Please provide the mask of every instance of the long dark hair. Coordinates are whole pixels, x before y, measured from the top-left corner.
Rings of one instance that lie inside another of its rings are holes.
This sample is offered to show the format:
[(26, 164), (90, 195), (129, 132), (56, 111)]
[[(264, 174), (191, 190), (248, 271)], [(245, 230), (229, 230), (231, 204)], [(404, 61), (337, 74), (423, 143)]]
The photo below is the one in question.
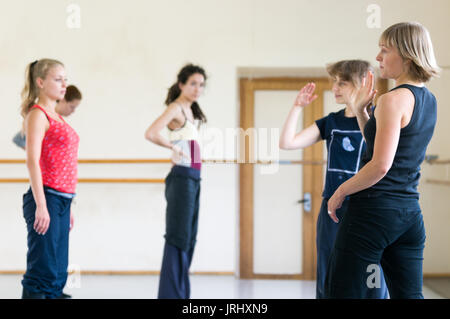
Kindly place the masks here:
[[(207, 77), (205, 72), (203, 68), (199, 66), (191, 64), (187, 64), (180, 71), (177, 76), (177, 82), (170, 87), (168, 91), (167, 97), (165, 103), (167, 106), (179, 97), (181, 93), (181, 89), (179, 88), (179, 84), (186, 84), (190, 76), (197, 73), (202, 75), (206, 81)], [(207, 122), (206, 116), (205, 116), (197, 102), (192, 102), (191, 108), (193, 113), (194, 119), (198, 119), (202, 124)]]

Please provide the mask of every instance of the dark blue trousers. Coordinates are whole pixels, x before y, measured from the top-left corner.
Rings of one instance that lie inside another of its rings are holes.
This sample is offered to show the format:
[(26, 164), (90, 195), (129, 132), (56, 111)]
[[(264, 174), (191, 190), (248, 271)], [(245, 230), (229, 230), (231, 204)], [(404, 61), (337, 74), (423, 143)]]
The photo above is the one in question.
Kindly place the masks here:
[(200, 179), (197, 171), (187, 167), (181, 167), (175, 166), (166, 178), (165, 183), (166, 184), (165, 195), (167, 203), (166, 216), (166, 224), (165, 243), (160, 277), (158, 298), (163, 299), (190, 299), (190, 293), (189, 270), (191, 263), (195, 246), (198, 227), (199, 206), (200, 196)]
[(373, 265), (381, 264), (389, 291), (390, 298), (423, 298), (422, 291), (422, 274), (423, 252), (425, 240), (425, 230), (422, 216), (418, 200), (414, 199), (389, 198), (385, 196), (376, 198), (351, 198), (346, 212), (342, 220), (337, 234), (334, 248), (330, 257), (326, 279), (325, 292), (327, 298), (371, 298), (370, 294), (372, 289), (370, 283), (373, 279), (374, 271)]
[(190, 299), (190, 289), (189, 270), (192, 260), (194, 250), (194, 246), (188, 251), (181, 250), (177, 247), (166, 242), (164, 248), (163, 259), (160, 276), (158, 296), (158, 299)]
[(72, 199), (65, 198), (61, 196), (49, 193), (44, 189), (48, 211), (50, 216), (50, 225), (45, 235), (41, 235), (37, 234), (33, 227), (35, 220), (36, 204), (32, 193), (31, 188), (23, 196), (23, 215), (25, 219), (28, 233), (27, 240), (28, 249), (27, 256), (27, 268), (22, 281), (23, 288), (30, 294), (43, 295), (47, 298), (56, 298), (60, 296), (67, 280), (68, 256), (70, 221), (70, 210)]
[[(334, 223), (332, 219), (329, 217), (327, 207), (328, 199), (323, 198), (317, 222), (316, 229), (317, 266), (316, 283), (316, 298), (319, 299), (325, 298), (324, 288), (325, 284), (325, 279), (330, 255), (333, 248), (339, 224)], [(347, 208), (348, 200), (343, 202), (343, 203), (341, 208), (336, 211), (337, 217), (340, 221)]]
[[(325, 298), (325, 282), (329, 259), (334, 246), (338, 229), (347, 210), (349, 202), (349, 200), (344, 201), (341, 208), (336, 211), (336, 214), (340, 222), (336, 224), (328, 215), (328, 199), (324, 198), (322, 202), (317, 222), (316, 240), (317, 252), (317, 262), (316, 297), (317, 299), (321, 299)], [(386, 284), (383, 275), (382, 267), (380, 267), (381, 278), (380, 283), (380, 289), (375, 288), (370, 291), (371, 298), (384, 299), (389, 297)]]

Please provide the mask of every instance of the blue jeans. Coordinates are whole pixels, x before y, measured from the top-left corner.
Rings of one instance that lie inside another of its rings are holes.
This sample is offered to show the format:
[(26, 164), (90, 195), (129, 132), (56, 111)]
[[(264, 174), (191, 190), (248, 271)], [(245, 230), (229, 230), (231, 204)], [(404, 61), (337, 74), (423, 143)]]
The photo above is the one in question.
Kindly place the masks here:
[(391, 299), (404, 298), (423, 298), (422, 291), (422, 274), (423, 254), (425, 239), (425, 229), (419, 204), (417, 199), (403, 199), (384, 196), (376, 198), (351, 198), (337, 234), (334, 248), (330, 257), (326, 279), (325, 292), (327, 298), (370, 298), (370, 293), (373, 288), (370, 284), (371, 279), (375, 273), (373, 265), (381, 264)]
[(27, 268), (22, 281), (23, 288), (32, 294), (43, 294), (47, 298), (56, 298), (60, 296), (67, 280), (68, 257), (70, 222), (70, 210), (72, 199), (63, 197), (49, 192), (45, 186), (44, 188), (47, 207), (50, 217), (50, 225), (45, 235), (39, 235), (33, 228), (35, 220), (36, 204), (32, 193), (31, 188), (23, 196), (23, 215), (25, 219), (28, 233), (27, 240), (28, 247), (27, 258)]

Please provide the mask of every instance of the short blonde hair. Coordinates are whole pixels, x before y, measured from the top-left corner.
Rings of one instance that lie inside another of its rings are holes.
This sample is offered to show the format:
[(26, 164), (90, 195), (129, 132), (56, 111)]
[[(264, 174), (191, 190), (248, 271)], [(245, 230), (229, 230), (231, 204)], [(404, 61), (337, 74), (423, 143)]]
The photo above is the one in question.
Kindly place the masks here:
[(432, 42), (428, 31), (422, 24), (415, 22), (403, 22), (391, 26), (383, 32), (380, 38), (380, 43), (388, 47), (393, 47), (397, 48), (400, 55), (403, 59), (411, 61), (410, 65), (409, 74), (410, 78), (415, 81), (426, 82), (439, 75), (440, 71), (435, 58)]

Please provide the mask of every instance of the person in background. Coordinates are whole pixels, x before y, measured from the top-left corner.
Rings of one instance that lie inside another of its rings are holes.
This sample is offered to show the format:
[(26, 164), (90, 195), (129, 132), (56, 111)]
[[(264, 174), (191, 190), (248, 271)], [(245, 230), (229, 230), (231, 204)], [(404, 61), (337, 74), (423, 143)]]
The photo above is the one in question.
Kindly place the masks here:
[[(166, 187), (165, 196), (167, 202), (165, 243), (160, 277), (158, 299), (190, 299), (190, 291), (189, 271), (196, 242), (199, 213), (201, 164), (202, 164), (199, 142), (198, 125), (193, 124), (195, 119), (204, 124), (207, 120), (197, 101), (204, 89), (206, 78), (205, 71), (199, 66), (188, 64), (182, 68), (177, 77), (176, 83), (170, 88), (165, 102), (168, 107), (161, 116), (156, 119), (147, 130), (145, 134), (146, 139), (158, 145), (172, 150), (172, 168), (165, 180)], [(159, 134), (166, 126), (169, 130), (169, 140)]]
[[(79, 105), (82, 99), (82, 95), (80, 91), (77, 87), (73, 85), (69, 85), (66, 90), (65, 95), (63, 99), (59, 101), (56, 107), (56, 113), (57, 113), (64, 117), (67, 117), (74, 113), (76, 109)], [(13, 138), (13, 142), (19, 147), (25, 150), (26, 138), (23, 130), (20, 130)]]
[[(303, 108), (310, 104), (317, 97), (314, 93), (315, 85), (311, 82), (301, 89), (283, 127), (280, 139), (280, 148), (287, 150), (304, 148), (326, 139), (328, 153), (325, 186), (322, 194), (323, 198), (317, 222), (316, 240), (317, 256), (316, 298), (321, 299), (325, 297), (324, 289), (326, 273), (329, 259), (339, 225), (335, 223), (328, 217), (327, 208), (328, 200), (339, 186), (354, 175), (359, 169), (362, 154), (365, 150), (365, 144), (355, 115), (349, 104), (353, 93), (361, 86), (363, 78), (372, 68), (369, 62), (361, 60), (345, 60), (327, 65), (327, 71), (333, 83), (332, 90), (337, 104), (344, 104), (345, 108), (317, 120), (312, 125), (297, 133), (296, 129), (299, 116)], [(374, 298), (388, 298), (386, 283), (382, 280), (380, 288), (372, 291)], [(345, 213), (348, 201), (346, 200), (337, 212), (340, 219)]]

